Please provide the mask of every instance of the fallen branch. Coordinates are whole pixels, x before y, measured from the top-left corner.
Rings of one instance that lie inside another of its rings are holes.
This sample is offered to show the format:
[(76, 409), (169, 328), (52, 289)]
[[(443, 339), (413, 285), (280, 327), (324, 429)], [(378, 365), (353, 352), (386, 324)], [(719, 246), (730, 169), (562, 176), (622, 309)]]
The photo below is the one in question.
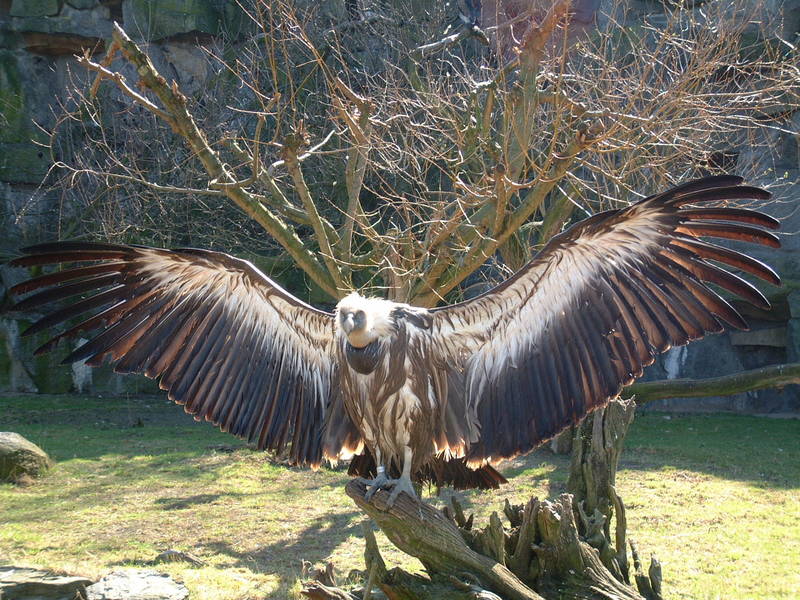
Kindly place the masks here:
[(638, 405), (657, 400), (669, 398), (723, 396), (762, 389), (780, 387), (791, 384), (800, 384), (800, 363), (789, 363), (764, 367), (718, 377), (699, 379), (677, 379), (635, 383), (623, 389), (623, 395), (635, 398)]

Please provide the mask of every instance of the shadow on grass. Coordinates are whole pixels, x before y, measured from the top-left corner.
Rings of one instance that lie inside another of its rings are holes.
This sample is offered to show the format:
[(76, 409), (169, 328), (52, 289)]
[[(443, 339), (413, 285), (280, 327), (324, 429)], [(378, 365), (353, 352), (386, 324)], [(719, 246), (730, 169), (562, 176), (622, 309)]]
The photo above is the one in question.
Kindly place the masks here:
[[(133, 467), (132, 477), (145, 477), (147, 469), (170, 468), (170, 476), (189, 479), (198, 476), (192, 462), (212, 448), (242, 448), (244, 443), (206, 423), (196, 423), (179, 407), (161, 398), (108, 398), (27, 395), (0, 397), (0, 413), (3, 417), (3, 427), (20, 433), (43, 447), (57, 462), (74, 458), (92, 460), (113, 454), (148, 457), (144, 464)], [(619, 469), (647, 470), (669, 468), (701, 472), (717, 477), (777, 488), (794, 488), (800, 483), (800, 419), (779, 419), (723, 414), (701, 414), (681, 415), (647, 412), (638, 414), (630, 430)], [(562, 491), (570, 459), (555, 456), (543, 449), (504, 465), (502, 469), (506, 477), (549, 480), (553, 493)]]
[[(325, 514), (310, 521), (303, 531), (289, 540), (281, 539), (267, 545), (260, 546), (254, 551), (242, 552), (235, 549), (227, 542), (214, 542), (205, 544), (205, 548), (217, 554), (231, 558), (228, 568), (245, 568), (254, 573), (274, 575), (278, 576), (278, 588), (265, 597), (284, 600), (290, 596), (291, 589), (301, 577), (303, 559), (315, 564), (328, 559), (335, 549), (353, 535), (361, 536), (361, 528), (354, 518), (362, 514), (358, 509), (346, 512)], [(341, 578), (347, 573), (338, 573)]]
[(78, 396), (54, 396), (42, 395), (0, 396), (0, 412), (4, 429), (18, 432), (43, 448), (57, 461), (72, 459), (94, 460), (112, 454), (132, 456), (148, 456), (178, 453), (195, 453), (209, 449), (226, 452), (245, 447), (245, 442), (220, 431), (210, 423), (197, 422), (179, 406), (162, 398), (102, 398)]
[(217, 493), (213, 494), (198, 494), (181, 498), (169, 497), (164, 497), (153, 500), (153, 503), (168, 511), (186, 509), (203, 504), (211, 504), (223, 498), (237, 498), (244, 497), (245, 494), (238, 493), (234, 494), (222, 493)]
[[(727, 480), (744, 482), (758, 487), (776, 489), (800, 489), (800, 419), (782, 419), (726, 414), (672, 414), (648, 412), (637, 415), (627, 437), (618, 470), (652, 471), (669, 470), (694, 472)], [(565, 491), (571, 457), (554, 455), (545, 447), (524, 456), (502, 464), (499, 469), (514, 486), (544, 487), (551, 498)], [(465, 510), (474, 507), (473, 497), (484, 492), (458, 493), (458, 498)], [(520, 501), (519, 493), (514, 492), (509, 499)], [(447, 495), (442, 500), (449, 502)]]
[(728, 480), (740, 481), (766, 488), (791, 489), (800, 487), (800, 419), (783, 419), (725, 414), (700, 414), (682, 415), (648, 412), (638, 415), (629, 432), (621, 458), (619, 469), (649, 470), (674, 469), (699, 472)]

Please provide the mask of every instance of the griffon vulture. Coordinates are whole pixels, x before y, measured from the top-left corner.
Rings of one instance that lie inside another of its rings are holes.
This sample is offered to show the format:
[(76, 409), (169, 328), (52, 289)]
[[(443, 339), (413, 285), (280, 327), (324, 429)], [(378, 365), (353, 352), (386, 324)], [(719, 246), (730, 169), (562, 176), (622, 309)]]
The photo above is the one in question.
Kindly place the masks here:
[(699, 239), (708, 236), (779, 247), (776, 220), (759, 212), (727, 206), (727, 200), (768, 198), (770, 193), (729, 175), (694, 180), (621, 209), (598, 213), (554, 237), (532, 261), (500, 285), (473, 299), (453, 305), (427, 309), (352, 293), (341, 300), (333, 313), (319, 310), (297, 299), (245, 261), (218, 252), (78, 242), (47, 243), (28, 248), (11, 264), (25, 266), (78, 263), (18, 284), (11, 292), (18, 295), (35, 292), (17, 303), (16, 310), (34, 310), (46, 314), (27, 330), (28, 335), (82, 317), (35, 352), (49, 352), (59, 340), (87, 334), (92, 338), (63, 359), (65, 363), (83, 360), (94, 367), (109, 358), (119, 373), (137, 372), (159, 380), (161, 387), (189, 413), (266, 449), (285, 452), (293, 463), (317, 466), (324, 460), (351, 459), (350, 474), (372, 477), (368, 490), (391, 489), (391, 502), (403, 491), (414, 497), (412, 480), (425, 479), (458, 487), (495, 487), (506, 480), (491, 465), (533, 449), (619, 394), (659, 353), (723, 329), (723, 323), (742, 329), (748, 326), (733, 306), (706, 284), (711, 283), (765, 310), (770, 304), (754, 286), (718, 264), (745, 271), (778, 286), (781, 281), (770, 267), (740, 252)]

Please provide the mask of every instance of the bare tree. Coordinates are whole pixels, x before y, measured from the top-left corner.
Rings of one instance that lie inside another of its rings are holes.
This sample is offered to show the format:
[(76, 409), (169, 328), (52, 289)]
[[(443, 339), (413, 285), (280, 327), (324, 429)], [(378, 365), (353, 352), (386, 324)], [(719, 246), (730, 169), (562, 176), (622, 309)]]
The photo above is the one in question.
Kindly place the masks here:
[[(371, 288), (395, 299), (431, 307), (521, 266), (535, 250), (575, 218), (632, 201), (656, 189), (697, 174), (730, 170), (741, 141), (765, 140), (797, 106), (798, 55), (751, 32), (741, 11), (678, 4), (666, 10), (659, 22), (627, 27), (624, 9), (618, 6), (603, 26), (584, 24), (571, 34), (575, 12), (587, 8), (562, 1), (509, 16), (498, 1), (491, 19), (467, 2), (467, 13), (446, 33), (449, 17), (438, 6), (424, 13), (416, 3), (347, 3), (337, 15), (317, 4), (259, 0), (245, 6), (254, 24), (253, 34), (207, 51), (217, 68), (216, 88), (191, 99), (162, 75), (139, 46), (118, 28), (103, 60), (86, 55), (80, 63), (97, 76), (92, 85), (76, 92), (76, 109), (66, 114), (53, 138), (62, 170), (109, 237), (217, 245), (279, 264), (278, 249), (332, 300), (355, 288)], [(478, 597), (485, 586), (508, 598), (568, 597), (661, 597), (657, 564), (645, 576), (636, 556), (631, 574), (626, 551), (624, 506), (614, 490), (616, 461), (633, 408), (614, 405), (581, 426), (569, 494), (551, 503), (532, 500), (521, 507), (506, 506), (507, 528), (497, 518), (477, 534), (455, 506), (448, 518), (423, 506), (424, 515), (402, 504), (386, 513), (379, 504), (365, 503), (357, 482), (348, 486), (348, 492), (400, 548), (418, 556), (438, 580), (426, 583), (384, 569), (373, 551), (369, 561), (373, 582), (401, 597), (441, 597), (442, 591), (413, 592), (414, 585), (444, 585), (452, 598)], [(307, 588), (310, 597), (350, 597), (346, 592)], [(478, 575), (478, 581), (452, 580), (463, 570)], [(449, 544), (430, 544), (434, 532)], [(245, 225), (234, 207), (252, 219)]]
[[(237, 42), (233, 60), (220, 49), (208, 49), (220, 68), (217, 90), (191, 101), (147, 71), (126, 79), (125, 65), (109, 70), (121, 42), (114, 43), (102, 64), (85, 57), (82, 64), (116, 83), (124, 97), (97, 96), (97, 83), (81, 99), (80, 122), (74, 112), (62, 125), (80, 125), (82, 150), (60, 161), (72, 181), (82, 173), (116, 192), (98, 203), (93, 186), (87, 204), (100, 208), (110, 233), (134, 226), (158, 230), (166, 209), (171, 216), (190, 205), (183, 222), (191, 229), (204, 228), (204, 214), (226, 217), (223, 198), (243, 210), (274, 239), (325, 293), (335, 300), (354, 287), (384, 288), (391, 297), (430, 307), (457, 290), (485, 261), (498, 257), (495, 272), (515, 268), (571, 218), (630, 201), (654, 189), (695, 174), (730, 169), (733, 148), (768, 128), (781, 128), (780, 114), (792, 105), (797, 60), (763, 40), (747, 61), (741, 44), (747, 19), (676, 8), (659, 27), (626, 28), (613, 22), (577, 40), (562, 33), (559, 48), (551, 40), (567, 27), (568, 2), (554, 3), (539, 22), (530, 21), (514, 53), (499, 45), (503, 31), (519, 24), (519, 17), (482, 33), (486, 48), (467, 26), (436, 44), (413, 45), (440, 32), (446, 16), (434, 13), (421, 16), (402, 4), (392, 9), (379, 4), (361, 20), (340, 22), (284, 2), (255, 2), (250, 11), (261, 33)], [(150, 224), (130, 218), (137, 212), (156, 215)], [(192, 202), (164, 202), (165, 194), (187, 196)], [(227, 103), (212, 101), (215, 93), (226, 93)], [(107, 126), (110, 110), (124, 113)], [(132, 134), (114, 135), (119, 127), (132, 127)], [(230, 96), (231, 84), (231, 79), (242, 92)], [(134, 90), (144, 84), (149, 94)]]

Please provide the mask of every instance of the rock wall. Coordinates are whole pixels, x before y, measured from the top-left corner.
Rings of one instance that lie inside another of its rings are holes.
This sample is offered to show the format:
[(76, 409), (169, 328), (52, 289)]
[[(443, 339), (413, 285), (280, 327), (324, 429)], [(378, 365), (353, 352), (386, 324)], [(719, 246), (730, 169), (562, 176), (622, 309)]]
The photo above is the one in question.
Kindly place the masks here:
[[(155, 383), (144, 378), (116, 376), (109, 367), (93, 369), (80, 364), (58, 365), (56, 356), (33, 357), (33, 350), (46, 340), (41, 336), (19, 337), (29, 320), (1, 311), (11, 303), (5, 291), (26, 274), (21, 270), (1, 266), (15, 249), (40, 240), (58, 237), (59, 224), (72, 209), (67, 197), (40, 187), (53, 164), (47, 131), (51, 130), (63, 104), (69, 102), (68, 87), (89, 77), (74, 57), (87, 51), (101, 55), (110, 39), (113, 21), (119, 22), (131, 36), (144, 43), (161, 71), (172, 75), (187, 94), (200, 92), (208, 76), (209, 62), (202, 45), (227, 36), (249, 31), (245, 17), (234, 0), (9, 0), (0, 2), (0, 195), (0, 391), (62, 393), (70, 391), (114, 394), (158, 392)], [(70, 215), (79, 221), (81, 215)]]
[[(129, 34), (146, 43), (149, 53), (161, 71), (172, 75), (187, 94), (202, 93), (211, 73), (202, 45), (225, 37), (249, 35), (249, 23), (234, 0), (0, 0), (0, 217), (0, 261), (21, 245), (59, 235), (57, 217), (70, 212), (69, 195), (42, 191), (40, 184), (53, 165), (46, 132), (53, 124), (70, 83), (88, 77), (73, 56), (85, 51), (102, 51), (109, 40), (113, 20), (120, 22)], [(771, 314), (749, 313), (753, 331), (722, 334), (668, 353), (647, 371), (647, 379), (720, 375), (772, 363), (800, 360), (800, 236), (786, 235), (783, 250), (761, 252), (761, 257), (777, 267), (786, 284), (781, 291), (769, 290), (777, 309)], [(19, 333), (27, 324), (16, 315), (0, 313), (0, 391), (51, 392), (138, 393), (156, 391), (155, 385), (138, 377), (116, 377), (110, 370), (55, 365), (52, 357), (32, 357), (32, 350), (41, 339), (21, 339)], [(800, 195), (800, 137), (800, 115), (796, 113), (768, 140), (777, 161), (761, 164), (766, 156), (743, 140), (728, 149), (736, 161), (734, 172), (757, 173), (756, 183), (774, 182), (776, 172), (782, 174), (786, 183), (767, 210), (782, 219), (784, 231), (795, 235), (800, 229), (800, 212), (795, 208)], [(664, 401), (658, 408), (685, 409), (714, 409), (756, 412), (800, 411), (800, 397), (793, 387), (717, 399)], [(757, 4), (772, 35), (796, 43), (800, 33), (800, 0), (772, 0)], [(4, 291), (24, 274), (0, 266), (0, 310), (10, 302)], [(658, 11), (657, 3), (630, 0), (627, 21)]]

